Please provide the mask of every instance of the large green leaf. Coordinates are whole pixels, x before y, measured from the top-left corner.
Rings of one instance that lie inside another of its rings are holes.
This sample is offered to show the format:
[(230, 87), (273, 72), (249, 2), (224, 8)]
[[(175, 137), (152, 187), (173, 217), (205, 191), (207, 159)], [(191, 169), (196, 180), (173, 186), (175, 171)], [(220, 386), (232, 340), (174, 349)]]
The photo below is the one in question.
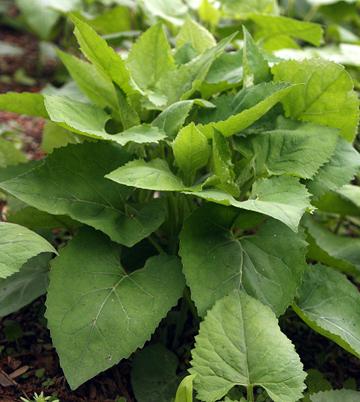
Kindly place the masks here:
[(323, 253), (318, 253), (317, 250), (312, 247), (310, 249), (310, 256), (326, 264), (334, 265), (342, 270), (347, 271), (360, 273), (360, 239), (336, 235), (309, 217), (303, 222), (315, 244)]
[[(207, 310), (213, 306), (216, 301), (234, 289), (242, 288), (249, 294), (271, 307), (277, 315), (281, 315), (293, 300), (297, 289), (301, 282), (302, 275), (306, 267), (305, 261), (306, 243), (301, 235), (297, 235), (281, 223), (271, 220), (262, 225), (256, 235), (236, 238), (233, 233), (232, 224), (239, 213), (235, 208), (224, 207), (207, 204), (192, 215), (185, 223), (180, 239), (180, 254), (182, 258), (184, 273), (194, 301), (200, 315), (204, 316)], [(242, 213), (237, 220), (242, 221)]]
[(111, 180), (124, 185), (151, 190), (166, 191), (181, 191), (186, 189), (186, 187), (180, 178), (173, 174), (164, 160), (159, 159), (155, 159), (148, 162), (141, 160), (136, 160), (129, 162), (108, 174), (105, 177)]
[(360, 294), (358, 289), (342, 274), (336, 271), (331, 268), (320, 265), (310, 266), (305, 273), (303, 283), (299, 291), (298, 297), (293, 307), (297, 314), (312, 328), (316, 331), (332, 340), (348, 351), (360, 358)]
[(24, 227), (11, 223), (0, 222), (0, 278), (6, 278), (18, 272), (25, 263), (31, 258), (45, 252), (56, 253), (56, 251), (44, 238)]
[(210, 156), (210, 147), (207, 139), (202, 132), (197, 129), (194, 123), (193, 123), (181, 129), (172, 145), (176, 163), (182, 171), (185, 177), (191, 185), (197, 171), (206, 165)]
[(176, 46), (179, 48), (189, 43), (198, 53), (202, 53), (206, 50), (216, 45), (215, 39), (211, 33), (204, 27), (189, 17), (188, 17), (183, 25), (180, 30), (176, 38)]
[(66, 97), (52, 96), (45, 96), (45, 102), (46, 108), (52, 121), (78, 134), (97, 139), (116, 142), (121, 145), (125, 145), (129, 142), (142, 143), (148, 143), (157, 142), (166, 137), (166, 135), (156, 127), (147, 125), (141, 125), (132, 127), (124, 131), (114, 134), (110, 134), (105, 130), (106, 123), (112, 118), (104, 110), (96, 106), (72, 100)]
[(331, 190), (333, 191), (338, 189), (351, 181), (355, 174), (360, 171), (360, 154), (354, 149), (352, 145), (343, 139), (339, 137), (334, 154), (328, 163), (321, 167), (313, 180), (307, 183), (307, 185), (311, 193), (318, 197), (319, 197)]
[(225, 136), (230, 136), (240, 132), (251, 125), (259, 119), (271, 109), (276, 104), (294, 89), (294, 87), (284, 83), (276, 84), (270, 83), (262, 87), (265, 92), (263, 92), (263, 99), (259, 100), (256, 104), (249, 107), (227, 118), (227, 119), (209, 123), (204, 125), (200, 124), (198, 127), (207, 137), (211, 137), (214, 128)]
[(127, 274), (119, 262), (119, 249), (102, 234), (93, 230), (88, 229), (83, 231), (64, 248), (52, 266), (48, 294), (46, 315), (53, 342), (60, 357), (60, 362), (71, 388), (76, 388), (87, 380), (117, 363), (128, 356), (147, 341), (169, 309), (176, 304), (183, 291), (184, 284), (179, 261), (176, 257), (162, 255), (150, 258), (144, 268)]
[(319, 126), (311, 123), (305, 123), (293, 129), (284, 129), (280, 128), (272, 131), (265, 131), (258, 135), (248, 136), (243, 142), (247, 151), (250, 151), (252, 162), (254, 164), (257, 176), (268, 175), (279, 175), (286, 174), (308, 179), (313, 177), (322, 165), (328, 162), (334, 152), (338, 139), (337, 130), (326, 127)]
[(132, 364), (131, 381), (135, 396), (138, 402), (172, 402), (179, 382), (179, 378), (176, 374), (178, 363), (178, 359), (176, 355), (167, 349), (161, 344), (154, 344), (147, 347), (140, 351), (136, 354)]
[(261, 179), (255, 182), (249, 199), (245, 201), (239, 201), (224, 191), (213, 189), (205, 189), (201, 191), (186, 191), (187, 194), (192, 194), (210, 201), (225, 205), (232, 205), (239, 208), (261, 213), (272, 217), (284, 223), (295, 232), (297, 230), (300, 220), (306, 210), (311, 208), (309, 200), (309, 194), (304, 186), (295, 178), (284, 176), (279, 176), (266, 179)]
[(334, 390), (321, 392), (311, 395), (310, 398), (311, 402), (358, 402), (360, 399), (360, 392), (358, 392), (351, 390), (346, 389), (343, 389), (339, 390)]
[(255, 37), (264, 48), (271, 51), (284, 48), (297, 48), (298, 46), (294, 39), (300, 39), (316, 46), (320, 45), (323, 35), (323, 30), (320, 24), (288, 18), (283, 16), (275, 16), (254, 14), (249, 17), (254, 21), (257, 26)]
[(302, 84), (293, 89), (282, 101), (287, 115), (296, 119), (313, 122), (319, 124), (339, 128), (343, 137), (351, 142), (355, 138), (359, 115), (359, 101), (356, 93), (353, 89), (353, 81), (343, 66), (327, 61), (320, 59), (311, 59), (313, 60), (295, 61), (288, 61), (282, 62), (274, 66), (272, 70), (276, 81), (283, 81), (295, 84)]
[(79, 145), (71, 145), (56, 150), (44, 160), (30, 164), (20, 165), (20, 167), (8, 168), (0, 172), (0, 187), (21, 200), (36, 208), (55, 215), (68, 215), (72, 218), (104, 232), (114, 241), (131, 246), (146, 237), (160, 226), (165, 218), (165, 212), (161, 200), (156, 200), (144, 205), (130, 205), (125, 201), (130, 192), (128, 188), (116, 184), (104, 178), (104, 175), (128, 160), (128, 155), (122, 150), (112, 144), (87, 142)]
[(191, 373), (196, 374), (195, 381), (195, 388), (199, 400), (209, 402), (214, 402), (225, 396), (230, 389), (237, 385), (241, 385), (252, 389), (253, 386), (259, 386), (265, 389), (272, 400), (276, 402), (295, 402), (299, 400), (305, 387), (304, 380), (306, 375), (302, 369), (302, 365), (290, 340), (281, 332), (274, 314), (268, 307), (241, 291), (236, 290), (218, 301), (200, 325), (199, 334), (196, 338), (196, 344), (192, 352)]
[(8, 93), (0, 95), (0, 110), (3, 110), (20, 114), (48, 118), (48, 114), (45, 108), (43, 95), (36, 93), (31, 93), (23, 92), (25, 93), (8, 92)]
[(171, 49), (164, 31), (163, 25), (160, 23), (154, 25), (141, 35), (131, 48), (127, 61), (127, 65), (134, 80), (139, 87), (144, 90), (153, 88), (163, 75), (175, 68), (175, 64), (172, 56)]
[(5, 279), (0, 279), (0, 318), (17, 311), (45, 293), (48, 285), (49, 260), (51, 259), (51, 254), (47, 253), (44, 253), (32, 258), (26, 263), (22, 267), (20, 271)]

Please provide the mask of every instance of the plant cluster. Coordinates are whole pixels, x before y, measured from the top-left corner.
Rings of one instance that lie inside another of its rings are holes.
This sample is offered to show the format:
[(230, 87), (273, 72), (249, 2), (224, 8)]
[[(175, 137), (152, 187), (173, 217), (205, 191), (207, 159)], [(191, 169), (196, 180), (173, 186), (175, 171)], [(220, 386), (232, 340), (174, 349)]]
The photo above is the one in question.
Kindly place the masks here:
[[(359, 103), (351, 78), (342, 65), (320, 59), (284, 61), (267, 55), (244, 27), (242, 47), (236, 47), (237, 32), (217, 42), (209, 30), (188, 17), (171, 45), (161, 22), (153, 25), (135, 41), (125, 60), (88, 24), (73, 14), (74, 32), (85, 60), (59, 50), (58, 54), (76, 84), (50, 93), (8, 93), (0, 96), (0, 109), (47, 118), (46, 132), (48, 156), (42, 160), (18, 164), (17, 156), (4, 162), (0, 174), (0, 189), (8, 194), (10, 207), (8, 222), (0, 223), (0, 317), (12, 313), (46, 291), (46, 319), (68, 383), (73, 389), (147, 345), (132, 359), (132, 385), (138, 401), (173, 400), (177, 402), (192, 402), (193, 387), (198, 401), (262, 401), (295, 402), (303, 399), (306, 373), (290, 339), (279, 329), (278, 320), (290, 307), (308, 326), (359, 358), (360, 348), (359, 239), (342, 236), (345, 221), (356, 237), (359, 229), (359, 188), (351, 183), (360, 170), (360, 156), (353, 146), (359, 119)], [(284, 18), (287, 33), (304, 28), (295, 38), (316, 44), (322, 39), (319, 25)], [(358, 398), (356, 391), (344, 390), (305, 396), (313, 402)], [(53, 228), (62, 228), (72, 239), (56, 250), (49, 242)], [(271, 19), (284, 17), (252, 16), (253, 23), (271, 25)], [(190, 356), (188, 338), (196, 337)], [(181, 356), (180, 376), (176, 374)]]

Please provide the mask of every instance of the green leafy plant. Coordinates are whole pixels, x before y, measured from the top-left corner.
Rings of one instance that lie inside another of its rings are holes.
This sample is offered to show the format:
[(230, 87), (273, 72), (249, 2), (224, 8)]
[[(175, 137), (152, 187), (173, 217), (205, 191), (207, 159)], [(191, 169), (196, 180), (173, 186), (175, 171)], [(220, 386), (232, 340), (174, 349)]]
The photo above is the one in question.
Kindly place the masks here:
[(24, 402), (48, 402), (46, 401), (55, 402), (60, 402), (59, 400), (50, 396), (45, 396), (43, 392), (42, 392), (39, 394), (35, 393), (33, 397), (33, 399), (28, 399), (23, 397), (19, 398)]
[[(309, 327), (330, 339), (354, 355), (360, 358), (360, 296), (356, 286), (359, 276), (358, 240), (343, 235), (342, 228), (347, 219), (359, 216), (358, 188), (349, 184), (360, 170), (360, 156), (353, 146), (359, 118), (359, 104), (350, 76), (340, 64), (318, 60), (269, 62), (262, 49), (244, 28), (244, 46), (233, 49), (236, 32), (217, 43), (211, 32), (189, 18), (180, 30), (172, 48), (161, 23), (154, 24), (133, 45), (126, 59), (121, 58), (86, 22), (72, 15), (76, 38), (87, 61), (59, 51), (59, 55), (78, 87), (73, 93), (0, 95), (0, 108), (49, 119), (47, 158), (0, 169), (0, 188), (23, 205), (9, 212), (8, 223), (1, 223), (0, 257), (0, 298), (4, 316), (21, 306), (15, 295), (22, 291), (21, 307), (46, 290), (35, 291), (27, 264), (46, 255), (35, 275), (40, 275), (55, 250), (34, 231), (64, 227), (73, 237), (51, 262), (45, 314), (62, 369), (72, 389), (133, 354), (153, 337), (157, 341), (136, 353), (133, 362), (132, 384), (138, 402), (164, 401), (191, 402), (194, 393), (200, 401), (235, 400), (293, 402), (303, 399), (306, 373), (291, 341), (279, 328), (278, 319), (291, 307)], [(310, 25), (308, 34), (298, 37), (317, 44), (318, 27)], [(199, 329), (194, 346), (183, 338), (185, 327), (190, 325), (192, 335)], [(246, 7), (234, 10), (230, 2), (224, 2), (227, 12), (247, 15)], [(186, 362), (177, 376), (178, 358)], [(33, 286), (19, 288), (19, 278)], [(344, 242), (345, 248), (335, 246), (337, 241)], [(331, 232), (334, 216), (337, 230)], [(323, 396), (309, 396), (316, 402)], [(180, 381), (188, 368), (190, 375)]]

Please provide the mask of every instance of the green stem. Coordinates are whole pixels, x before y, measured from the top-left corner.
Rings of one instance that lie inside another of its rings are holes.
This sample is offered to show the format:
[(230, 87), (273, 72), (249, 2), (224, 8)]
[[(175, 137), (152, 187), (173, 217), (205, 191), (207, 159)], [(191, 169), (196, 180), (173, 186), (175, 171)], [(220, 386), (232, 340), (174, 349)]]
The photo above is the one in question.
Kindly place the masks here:
[(254, 402), (254, 398), (253, 387), (254, 386), (250, 385), (247, 388), (247, 401), (250, 402)]
[(165, 251), (164, 250), (156, 240), (150, 235), (148, 238), (148, 240), (160, 254), (165, 254)]

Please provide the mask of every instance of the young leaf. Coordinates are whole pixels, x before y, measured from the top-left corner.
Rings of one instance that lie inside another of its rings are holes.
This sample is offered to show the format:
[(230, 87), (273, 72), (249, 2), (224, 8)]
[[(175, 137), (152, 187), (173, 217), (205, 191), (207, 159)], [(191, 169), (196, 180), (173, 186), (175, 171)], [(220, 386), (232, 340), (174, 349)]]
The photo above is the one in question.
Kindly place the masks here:
[(323, 30), (320, 24), (288, 18), (283, 16), (275, 16), (254, 14), (249, 17), (257, 25), (256, 34), (256, 38), (260, 43), (263, 48), (272, 51), (284, 48), (297, 48), (298, 46), (294, 39), (300, 39), (316, 46), (320, 46), (323, 36)]
[(180, 178), (173, 174), (164, 160), (159, 159), (155, 159), (147, 163), (145, 160), (136, 160), (129, 162), (108, 174), (105, 177), (111, 180), (126, 186), (131, 186), (144, 189), (159, 191), (181, 191), (187, 188), (183, 183)]
[(342, 274), (330, 268), (318, 264), (310, 267), (305, 273), (303, 283), (299, 291), (298, 297), (293, 307), (295, 311), (312, 329), (329, 338), (354, 355), (360, 358), (360, 295), (358, 289)]
[(313, 180), (308, 182), (307, 186), (310, 192), (317, 197), (319, 197), (329, 191), (338, 189), (344, 185), (350, 182), (353, 177), (360, 169), (360, 156), (354, 147), (342, 138), (338, 138), (334, 154), (328, 163), (321, 167)]
[(189, 184), (191, 185), (197, 171), (206, 165), (210, 156), (210, 147), (207, 139), (202, 132), (197, 129), (194, 123), (192, 123), (180, 130), (172, 145), (176, 163), (182, 171)]
[(320, 249), (321, 253), (319, 254), (316, 249), (310, 249), (310, 255), (315, 256), (318, 261), (335, 266), (347, 272), (353, 272), (360, 273), (360, 239), (350, 237), (338, 236), (319, 224), (309, 217), (306, 218), (303, 223), (318, 248)]
[[(271, 220), (262, 225), (255, 236), (245, 236), (237, 240), (231, 232), (231, 228), (238, 213), (236, 209), (208, 204), (198, 210), (186, 221), (180, 237), (180, 254), (182, 258), (184, 274), (200, 316), (204, 316), (207, 310), (213, 306), (216, 301), (234, 289), (243, 288), (249, 294), (271, 307), (277, 315), (281, 315), (292, 302), (306, 266), (305, 261), (306, 243), (301, 235), (297, 235), (285, 226), (275, 221)], [(242, 214), (238, 218), (241, 223)]]
[(321, 392), (315, 393), (317, 394), (310, 395), (310, 398), (311, 402), (356, 402), (360, 399), (360, 392), (358, 392), (351, 390), (346, 389), (343, 389), (339, 390), (334, 390)]
[(249, 136), (243, 140), (244, 145), (251, 154), (254, 161), (257, 176), (270, 174), (271, 175), (281, 175), (286, 174), (309, 179), (313, 177), (323, 165), (329, 161), (333, 154), (338, 140), (338, 130), (316, 125), (311, 123), (304, 123), (293, 129), (278, 129), (271, 131), (263, 131), (261, 134)]
[(208, 30), (191, 18), (187, 17), (186, 21), (181, 28), (176, 38), (176, 44), (177, 48), (179, 48), (186, 44), (191, 44), (192, 47), (200, 54), (209, 48), (216, 46), (216, 42), (214, 37)]
[(79, 43), (81, 50), (87, 59), (91, 62), (105, 75), (106, 75), (119, 86), (126, 95), (132, 95), (135, 91), (129, 72), (124, 62), (118, 54), (109, 46), (104, 39), (97, 34), (90, 26), (83, 21), (72, 15), (71, 19), (75, 26), (74, 33)]
[(188, 99), (200, 88), (208, 73), (212, 64), (220, 55), (224, 53), (225, 49), (229, 45), (236, 35), (236, 33), (224, 39), (215, 46), (206, 50), (205, 52), (189, 62), (170, 72), (164, 75), (157, 85), (158, 91), (167, 97), (169, 105), (180, 100), (184, 100)]
[(309, 194), (304, 186), (295, 178), (284, 176), (267, 178), (255, 181), (249, 200), (243, 201), (238, 201), (229, 194), (219, 190), (207, 189), (200, 191), (195, 190), (189, 191), (185, 191), (186, 194), (195, 195), (210, 201), (225, 205), (232, 205), (238, 208), (261, 213), (272, 217), (282, 222), (295, 232), (297, 231), (300, 220), (306, 210), (311, 207), (309, 200)]
[(149, 89), (153, 89), (162, 76), (175, 68), (175, 64), (172, 56), (171, 49), (164, 31), (163, 25), (161, 23), (157, 23), (150, 28), (144, 33), (138, 39), (131, 48), (127, 61), (127, 65), (134, 80), (139, 87), (144, 90)]
[(200, 106), (204, 108), (214, 108), (214, 104), (202, 99), (195, 99), (191, 100), (187, 100), (179, 101), (174, 103), (168, 107), (163, 111), (153, 120), (152, 125), (157, 127), (162, 130), (166, 133), (169, 138), (174, 138), (178, 132), (183, 126), (193, 106), (196, 105)]
[(57, 254), (56, 250), (44, 238), (24, 227), (11, 223), (0, 222), (0, 278), (4, 279), (18, 272), (25, 263), (31, 258), (45, 252), (53, 253)]
[(165, 213), (161, 200), (156, 200), (144, 205), (133, 205), (125, 208), (126, 200), (129, 194), (129, 189), (118, 185), (104, 178), (104, 175), (128, 160), (128, 155), (122, 150), (109, 144), (88, 142), (80, 145), (72, 145), (56, 150), (44, 160), (30, 164), (20, 165), (21, 168), (8, 168), (0, 172), (0, 187), (21, 200), (36, 208), (54, 215), (67, 215), (76, 220), (89, 225), (107, 234), (112, 240), (128, 246), (132, 246), (150, 234), (162, 224), (165, 218)]
[(244, 42), (243, 49), (243, 76), (244, 86), (246, 87), (254, 85), (264, 81), (269, 81), (270, 77), (270, 69), (268, 63), (265, 59), (259, 47), (255, 43), (250, 34), (244, 26), (243, 29)]
[(37, 256), (32, 258), (21, 267), (20, 271), (5, 279), (0, 279), (0, 317), (4, 317), (14, 312), (27, 305), (45, 293), (48, 285), (48, 280), (49, 262), (51, 258), (51, 254), (47, 253), (42, 253)]
[(39, 117), (48, 118), (48, 114), (45, 108), (44, 103), (44, 99), (43, 95), (36, 93), (31, 93), (23, 92), (25, 93), (8, 92), (0, 95), (0, 110), (2, 110), (26, 115)]
[(175, 402), (193, 402), (193, 381), (195, 377), (195, 375), (187, 375), (181, 382), (177, 390), (175, 398)]
[(71, 131), (84, 136), (96, 139), (116, 142), (121, 145), (125, 145), (129, 142), (142, 143), (149, 143), (158, 142), (166, 137), (165, 133), (161, 132), (158, 128), (146, 125), (134, 126), (124, 131), (114, 134), (109, 134), (105, 129), (106, 123), (112, 118), (104, 110), (92, 105), (72, 100), (68, 98), (55, 96), (45, 96), (45, 102), (46, 108), (52, 121)]
[(299, 400), (305, 387), (304, 380), (306, 376), (299, 358), (290, 340), (281, 332), (274, 314), (268, 307), (241, 291), (235, 290), (217, 302), (201, 324), (199, 334), (196, 338), (196, 344), (192, 352), (191, 373), (196, 374), (195, 381), (195, 388), (199, 400), (208, 402), (218, 400), (225, 396), (230, 389), (237, 385), (241, 385), (250, 389), (254, 386), (260, 386), (266, 390), (270, 398), (276, 402), (295, 402)]
[(300, 120), (307, 121), (340, 129), (342, 137), (351, 142), (355, 138), (359, 117), (359, 101), (356, 93), (353, 89), (353, 82), (350, 76), (345, 70), (343, 66), (327, 61), (319, 59), (311, 59), (313, 60), (295, 61), (288, 61), (282, 62), (274, 66), (272, 70), (276, 81), (283, 81), (295, 84), (303, 83), (290, 92), (282, 100), (287, 116)]
[(246, 108), (239, 113), (232, 115), (225, 120), (209, 123), (204, 125), (200, 124), (198, 127), (208, 138), (212, 136), (213, 131), (217, 130), (225, 136), (230, 136), (240, 132), (254, 123), (270, 110), (273, 106), (294, 89), (294, 87), (283, 83), (279, 84), (269, 84), (267, 87), (267, 92), (265, 97), (256, 104), (248, 108)]
[(178, 362), (177, 356), (162, 345), (160, 343), (148, 346), (136, 354), (132, 364), (131, 381), (135, 396), (138, 402), (171, 402), (176, 391), (179, 379), (176, 373)]
[(163, 255), (150, 258), (143, 269), (127, 274), (119, 263), (119, 248), (109, 241), (107, 237), (93, 230), (85, 229), (66, 246), (52, 265), (48, 294), (46, 315), (53, 342), (59, 355), (62, 368), (72, 389), (76, 388), (87, 380), (117, 363), (128, 356), (147, 341), (169, 309), (176, 304), (183, 291), (184, 283), (179, 262), (176, 257)]
[(234, 169), (231, 157), (231, 153), (229, 145), (226, 138), (221, 134), (215, 131), (213, 135), (212, 142), (212, 167), (214, 175), (215, 186), (220, 189), (231, 194), (236, 197), (240, 195), (239, 187), (235, 182), (235, 176)]

